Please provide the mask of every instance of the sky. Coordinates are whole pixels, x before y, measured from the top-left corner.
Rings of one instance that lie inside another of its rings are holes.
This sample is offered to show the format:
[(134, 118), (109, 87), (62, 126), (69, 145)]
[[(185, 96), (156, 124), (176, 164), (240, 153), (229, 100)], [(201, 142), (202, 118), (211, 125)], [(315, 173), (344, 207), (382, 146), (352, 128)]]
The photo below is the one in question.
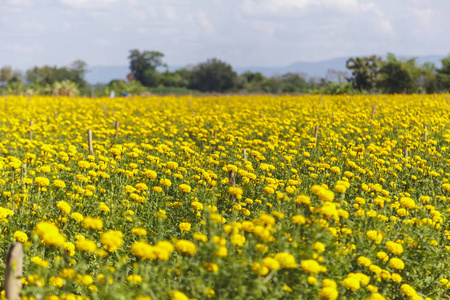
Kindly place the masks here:
[(8, 65), (21, 70), (35, 66), (50, 65), (67, 66), (77, 59), (83, 60), (90, 66), (120, 66), (129, 64), (128, 56), (131, 49), (158, 51), (164, 53), (164, 62), (172, 66), (185, 66), (198, 64), (210, 58), (217, 58), (230, 64), (234, 67), (261, 66), (285, 66), (298, 61), (312, 62), (341, 57), (361, 56), (374, 54), (383, 55), (389, 52), (406, 56), (450, 55), (450, 41), (448, 29), (450, 25), (450, 0), (254, 0), (0, 0), (0, 67)]

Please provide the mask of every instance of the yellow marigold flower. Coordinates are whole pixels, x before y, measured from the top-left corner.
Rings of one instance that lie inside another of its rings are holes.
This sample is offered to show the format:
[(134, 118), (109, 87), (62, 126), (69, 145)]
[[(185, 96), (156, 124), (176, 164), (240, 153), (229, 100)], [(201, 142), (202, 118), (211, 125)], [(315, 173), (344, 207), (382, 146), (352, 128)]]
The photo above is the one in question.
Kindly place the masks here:
[(179, 229), (182, 231), (190, 231), (191, 227), (191, 223), (187, 222), (181, 222), (179, 225)]
[(322, 299), (329, 300), (334, 300), (338, 298), (339, 294), (336, 288), (337, 287), (322, 287), (322, 288), (319, 293), (319, 297)]
[(108, 213), (110, 212), (110, 208), (103, 202), (100, 202), (99, 206), (99, 210), (104, 212)]
[(91, 275), (84, 275), (78, 274), (75, 276), (75, 280), (78, 284), (87, 286), (92, 284), (93, 283), (93, 279)]
[(412, 209), (415, 208), (415, 201), (412, 199), (408, 197), (402, 197), (400, 200), (400, 202), (401, 206), (408, 209)]
[(79, 161), (78, 163), (78, 167), (81, 169), (88, 169), (92, 166), (91, 165), (89, 162), (85, 161)]
[(187, 240), (179, 240), (176, 242), (176, 246), (175, 246), (178, 253), (188, 255), (192, 255), (196, 254), (197, 250), (196, 245), (193, 243)]
[(392, 273), (391, 279), (393, 279), (391, 280), (398, 283), (402, 282), (402, 276), (400, 274), (396, 273)]
[(359, 280), (353, 277), (348, 277), (341, 281), (342, 286), (343, 286), (347, 289), (352, 291), (356, 291), (356, 290), (360, 289), (360, 284)]
[(84, 219), (83, 215), (79, 213), (75, 212), (71, 214), (72, 218), (76, 221), (78, 222), (82, 222)]
[(50, 276), (49, 283), (52, 285), (59, 288), (62, 287), (63, 283), (63, 278), (54, 276), (52, 276), (51, 278)]
[(58, 188), (65, 188), (66, 186), (65, 182), (61, 180), (54, 180), (53, 183), (54, 186)]
[(270, 270), (275, 270), (275, 271), (280, 269), (280, 263), (275, 259), (271, 257), (265, 257), (263, 260), (263, 265), (267, 267)]
[(197, 201), (195, 201), (191, 203), (191, 207), (196, 210), (198, 211), (202, 211), (203, 209), (203, 204)]
[(177, 290), (174, 290), (169, 292), (169, 296), (171, 296), (171, 300), (189, 300), (189, 297), (188, 297), (183, 293)]
[(230, 235), (230, 239), (231, 243), (236, 246), (241, 247), (245, 244), (246, 240), (246, 238), (245, 236), (238, 233)]
[(173, 184), (172, 183), (169, 179), (164, 179), (164, 178), (160, 180), (160, 183), (162, 186), (169, 187)]
[(371, 260), (368, 258), (363, 256), (359, 256), (357, 260), (357, 263), (363, 266), (367, 267), (371, 265)]
[(215, 256), (222, 257), (226, 257), (228, 255), (228, 251), (226, 247), (224, 246), (220, 246), (214, 253)]
[(186, 193), (190, 193), (191, 191), (191, 187), (189, 185), (185, 184), (181, 184), (180, 186), (179, 184), (179, 190), (182, 192)]
[(35, 184), (41, 187), (45, 187), (49, 186), (50, 182), (48, 178), (42, 177), (36, 177), (34, 181), (35, 181)]
[(136, 190), (141, 191), (147, 191), (149, 189), (147, 185), (144, 183), (138, 183), (137, 185), (136, 183), (136, 187), (135, 185)]
[(133, 284), (137, 285), (143, 282), (141, 281), (143, 280), (141, 276), (139, 275), (128, 275), (127, 277), (127, 281)]
[(318, 282), (317, 278), (316, 278), (312, 276), (308, 276), (307, 279), (308, 284), (313, 285), (317, 285), (318, 283)]
[(323, 243), (319, 242), (315, 242), (312, 246), (317, 252), (322, 253), (325, 251), (325, 245)]
[(385, 245), (388, 252), (389, 252), (395, 255), (400, 255), (404, 252), (403, 247), (401, 244), (391, 241), (387, 241)]
[(70, 279), (74, 277), (75, 275), (75, 270), (71, 268), (62, 268), (64, 269), (59, 272), (60, 277), (64, 278), (68, 278)]
[(145, 176), (150, 179), (156, 179), (157, 177), (157, 173), (155, 171), (151, 170), (146, 170), (144, 173)]
[(296, 198), (295, 203), (298, 205), (303, 204), (309, 206), (311, 205), (311, 200), (309, 196), (304, 195), (300, 195)]
[(303, 260), (301, 263), (301, 267), (304, 272), (311, 274), (319, 274), (321, 270), (320, 265), (317, 261), (310, 259), (306, 260)]
[(198, 241), (205, 242), (209, 241), (208, 240), (208, 237), (202, 233), (198, 232), (193, 234), (193, 238)]
[(42, 238), (45, 244), (50, 245), (57, 247), (61, 247), (64, 244), (65, 240), (64, 236), (61, 235), (57, 226), (51, 223), (45, 222), (39, 222), (36, 226), (36, 231), (38, 235)]
[(93, 241), (86, 239), (82, 239), (84, 240), (78, 240), (75, 242), (75, 246), (77, 250), (94, 253), (97, 249), (96, 243)]
[(274, 194), (275, 190), (271, 187), (270, 186), (266, 186), (264, 189), (264, 193), (265, 192), (268, 194)]
[(123, 234), (121, 231), (115, 230), (111, 230), (107, 232), (106, 232), (101, 235), (101, 241), (104, 246), (105, 250), (109, 251), (110, 252), (114, 252), (123, 245)]
[(103, 220), (99, 218), (94, 218), (89, 216), (83, 219), (83, 225), (85, 229), (90, 229), (99, 230), (103, 229)]
[(24, 242), (28, 241), (28, 237), (27, 234), (21, 231), (15, 231), (13, 236), (15, 240), (19, 241), (17, 242), (26, 243)]
[(217, 264), (213, 263), (209, 263), (205, 262), (203, 265), (203, 269), (204, 267), (207, 271), (212, 272), (218, 272), (219, 270), (219, 268)]
[(73, 243), (69, 242), (65, 242), (63, 246), (64, 246), (64, 251), (65, 249), (70, 257), (71, 255), (71, 257), (75, 255), (75, 245)]
[(69, 214), (70, 213), (72, 208), (71, 207), (67, 202), (60, 200), (62, 201), (58, 201), (57, 206), (60, 211), (66, 214)]
[(404, 262), (399, 258), (394, 257), (389, 260), (389, 265), (394, 269), (399, 270), (403, 270), (405, 266)]
[(295, 258), (292, 254), (284, 252), (280, 252), (280, 253), (275, 254), (274, 259), (278, 261), (280, 264), (282, 268), (297, 268), (298, 266), (295, 260)]
[(147, 234), (147, 232), (145, 228), (132, 228), (131, 231), (132, 234), (138, 236), (146, 236)]
[(49, 266), (49, 262), (37, 256), (35, 256), (30, 259), (33, 263), (44, 268), (47, 268)]

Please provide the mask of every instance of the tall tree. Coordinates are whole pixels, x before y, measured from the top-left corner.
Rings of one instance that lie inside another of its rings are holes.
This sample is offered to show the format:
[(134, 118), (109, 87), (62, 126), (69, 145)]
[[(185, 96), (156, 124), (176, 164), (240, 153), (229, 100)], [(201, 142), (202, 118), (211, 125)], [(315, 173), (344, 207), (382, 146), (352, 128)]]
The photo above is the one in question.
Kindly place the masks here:
[(371, 92), (373, 92), (376, 86), (379, 72), (382, 61), (381, 57), (377, 57), (376, 55), (373, 55), (369, 57), (361, 57), (351, 58), (347, 60), (346, 64), (346, 68), (352, 71), (352, 76), (348, 79), (352, 83), (353, 87), (361, 91), (364, 90)]
[(2, 82), (7, 83), (13, 76), (13, 71), (11, 67), (9, 66), (5, 66), (0, 69), (0, 82)]
[(418, 91), (418, 82), (420, 78), (420, 69), (416, 65), (416, 58), (412, 58), (408, 60), (398, 60), (393, 53), (388, 53), (386, 62), (384, 62), (380, 69), (380, 80), (379, 85), (383, 91), (383, 92), (392, 94), (393, 93), (413, 93)]
[(437, 76), (438, 80), (439, 88), (444, 91), (450, 91), (450, 56), (447, 56), (441, 60), (442, 66), (437, 71)]
[(158, 85), (158, 67), (167, 66), (163, 63), (162, 59), (165, 55), (160, 52), (154, 51), (143, 51), (142, 54), (139, 50), (135, 49), (130, 51), (129, 60), (130, 58), (130, 69), (135, 79), (142, 83), (144, 86), (153, 87)]
[(236, 72), (233, 71), (231, 65), (230, 65), (215, 58), (207, 60), (205, 63), (202, 63), (194, 67), (191, 74), (191, 78), (189, 86), (190, 88), (199, 90), (205, 92), (224, 92), (232, 89), (236, 87), (238, 78)]

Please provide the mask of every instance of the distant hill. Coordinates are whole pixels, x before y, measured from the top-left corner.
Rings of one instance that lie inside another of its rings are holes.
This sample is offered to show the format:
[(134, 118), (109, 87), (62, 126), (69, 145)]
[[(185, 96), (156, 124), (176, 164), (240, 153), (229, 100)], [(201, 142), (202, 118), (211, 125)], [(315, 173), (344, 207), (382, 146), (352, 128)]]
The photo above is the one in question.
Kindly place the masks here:
[[(309, 77), (322, 78), (326, 77), (328, 70), (332, 70), (342, 72), (347, 72), (349, 73), (345, 66), (349, 56), (315, 62), (296, 62), (287, 66), (271, 67), (258, 66), (246, 67), (235, 67), (233, 68), (239, 75), (247, 71), (256, 72), (261, 72), (264, 76), (268, 77), (285, 74), (289, 72), (294, 73), (302, 73)], [(85, 76), (86, 81), (91, 84), (102, 83), (108, 83), (114, 79), (121, 79), (125, 80), (127, 75), (130, 71), (128, 66), (94, 66), (89, 68), (89, 69)], [(417, 57), (417, 61), (419, 65), (428, 62), (434, 63), (438, 67), (440, 67), (440, 60), (446, 56), (431, 55), (429, 56), (425, 56)], [(172, 71), (183, 67), (177, 66), (169, 66), (169, 70)], [(400, 58), (408, 59), (412, 56), (396, 56)], [(385, 59), (387, 55), (382, 55), (383, 59)]]

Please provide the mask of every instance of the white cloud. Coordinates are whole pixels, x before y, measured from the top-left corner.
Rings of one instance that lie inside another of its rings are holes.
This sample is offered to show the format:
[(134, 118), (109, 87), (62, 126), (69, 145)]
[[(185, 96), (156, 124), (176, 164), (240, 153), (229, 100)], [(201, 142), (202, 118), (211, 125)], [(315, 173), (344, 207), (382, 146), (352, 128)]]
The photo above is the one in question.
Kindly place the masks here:
[(205, 12), (204, 11), (200, 11), (196, 14), (196, 18), (195, 18), (197, 22), (206, 32), (210, 34), (214, 33), (215, 30), (213, 24), (209, 21), (207, 16)]
[(275, 0), (244, 0), (240, 6), (243, 12), (250, 15), (265, 15), (280, 16), (304, 14), (313, 9), (328, 10), (335, 10), (345, 14), (356, 14), (374, 9), (374, 4), (372, 3), (363, 4), (356, 0)]
[(108, 9), (112, 7), (110, 6), (120, 2), (120, 0), (60, 0), (62, 4), (63, 4), (69, 7), (79, 9), (101, 9), (99, 8)]

